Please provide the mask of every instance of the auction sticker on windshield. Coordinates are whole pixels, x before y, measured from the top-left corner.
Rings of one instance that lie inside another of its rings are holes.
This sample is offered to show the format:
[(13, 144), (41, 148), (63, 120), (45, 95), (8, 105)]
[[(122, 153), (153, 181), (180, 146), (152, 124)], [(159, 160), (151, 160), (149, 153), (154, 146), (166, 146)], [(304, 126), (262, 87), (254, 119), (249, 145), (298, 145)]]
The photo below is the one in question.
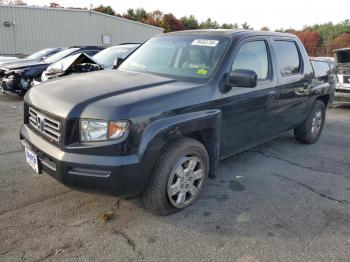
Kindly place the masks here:
[(196, 39), (190, 44), (193, 45), (198, 46), (202, 46), (215, 47), (219, 42), (218, 40), (202, 39)]
[(36, 173), (39, 173), (39, 171), (38, 159), (37, 155), (35, 153), (26, 147), (25, 146), (25, 151), (26, 159), (27, 163), (33, 168)]

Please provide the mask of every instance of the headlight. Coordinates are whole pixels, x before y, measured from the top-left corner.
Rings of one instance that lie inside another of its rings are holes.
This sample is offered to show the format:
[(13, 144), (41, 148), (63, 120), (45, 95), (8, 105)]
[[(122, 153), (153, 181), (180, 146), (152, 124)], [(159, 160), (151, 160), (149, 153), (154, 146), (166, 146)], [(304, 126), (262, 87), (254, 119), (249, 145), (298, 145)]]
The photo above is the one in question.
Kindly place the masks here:
[(24, 78), (22, 77), (20, 81), (22, 88), (27, 89), (32, 86), (32, 80), (29, 78)]
[(91, 141), (101, 141), (114, 140), (122, 138), (126, 134), (128, 125), (128, 121), (114, 121), (94, 120), (80, 120), (80, 140), (84, 142)]
[(41, 76), (41, 81), (44, 82), (48, 80), (48, 78), (45, 72), (46, 71), (44, 71)]

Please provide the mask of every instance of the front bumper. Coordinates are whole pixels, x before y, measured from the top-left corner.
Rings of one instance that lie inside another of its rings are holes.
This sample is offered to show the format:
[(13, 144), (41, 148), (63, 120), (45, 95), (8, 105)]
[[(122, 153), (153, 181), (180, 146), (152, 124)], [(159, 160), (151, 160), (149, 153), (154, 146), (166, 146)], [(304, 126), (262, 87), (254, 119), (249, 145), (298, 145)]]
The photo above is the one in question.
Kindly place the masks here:
[(348, 91), (341, 90), (343, 91), (337, 90), (335, 94), (335, 98), (334, 99), (335, 101), (344, 102), (350, 102), (350, 90)]
[(336, 87), (336, 91), (334, 100), (336, 101), (345, 102), (350, 102), (350, 83), (348, 84), (347, 82), (346, 84), (342, 83), (338, 83)]
[(158, 154), (155, 152), (150, 152), (141, 159), (137, 155), (117, 156), (104, 156), (88, 155), (66, 152), (44, 139), (36, 133), (31, 130), (27, 125), (23, 125), (20, 132), (21, 146), (29, 148), (38, 155), (39, 165), (41, 166), (41, 170), (65, 185), (75, 188), (82, 189), (88, 189), (107, 192), (122, 196), (133, 196), (141, 194), (147, 184)]

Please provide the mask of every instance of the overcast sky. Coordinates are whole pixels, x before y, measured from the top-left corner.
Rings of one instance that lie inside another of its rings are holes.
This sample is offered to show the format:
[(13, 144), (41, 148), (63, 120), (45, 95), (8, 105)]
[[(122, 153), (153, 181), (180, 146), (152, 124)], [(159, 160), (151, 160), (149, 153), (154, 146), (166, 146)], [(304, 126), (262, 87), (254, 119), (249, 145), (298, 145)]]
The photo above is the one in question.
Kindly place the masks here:
[(80, 7), (89, 7), (92, 2), (94, 7), (101, 4), (106, 5), (111, 5), (114, 10), (118, 13), (124, 13), (129, 8), (135, 8), (142, 7), (148, 11), (159, 10), (166, 13), (171, 12), (178, 18), (194, 14), (200, 22), (205, 20), (209, 17), (221, 23), (242, 23), (246, 21), (255, 29), (259, 29), (264, 26), (274, 29), (283, 27), (285, 29), (290, 28), (301, 29), (305, 25), (311, 25), (317, 23), (331, 22), (336, 23), (346, 19), (350, 19), (350, 0), (334, 0), (330, 1), (320, 0), (295, 0), (291, 1), (281, 0), (277, 1), (269, 0), (243, 0), (239, 1), (231, 0), (146, 0), (106, 0), (102, 1), (96, 0), (92, 1), (88, 0), (23, 0), (30, 5), (49, 5), (50, 2), (57, 2), (65, 7), (73, 6)]

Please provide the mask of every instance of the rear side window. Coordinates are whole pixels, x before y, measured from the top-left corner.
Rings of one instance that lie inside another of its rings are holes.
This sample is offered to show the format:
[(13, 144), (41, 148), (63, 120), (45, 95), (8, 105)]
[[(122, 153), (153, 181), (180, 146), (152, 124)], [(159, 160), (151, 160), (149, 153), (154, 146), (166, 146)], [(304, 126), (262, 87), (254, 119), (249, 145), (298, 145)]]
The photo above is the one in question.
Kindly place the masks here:
[(301, 63), (298, 50), (296, 45), (295, 42), (291, 41), (283, 41), (277, 40), (279, 41), (275, 41), (275, 45), (277, 60), (279, 67), (280, 72), (282, 76), (287, 76), (300, 73)]
[(330, 68), (327, 62), (317, 61), (311, 60), (312, 65), (315, 73), (316, 77), (320, 77), (328, 75), (330, 71)]
[(269, 62), (267, 48), (265, 41), (260, 40), (258, 41), (254, 41), (245, 43), (241, 46), (233, 63), (232, 67), (232, 71), (239, 69), (245, 69), (254, 71), (257, 74), (258, 80), (266, 80), (269, 75)]

